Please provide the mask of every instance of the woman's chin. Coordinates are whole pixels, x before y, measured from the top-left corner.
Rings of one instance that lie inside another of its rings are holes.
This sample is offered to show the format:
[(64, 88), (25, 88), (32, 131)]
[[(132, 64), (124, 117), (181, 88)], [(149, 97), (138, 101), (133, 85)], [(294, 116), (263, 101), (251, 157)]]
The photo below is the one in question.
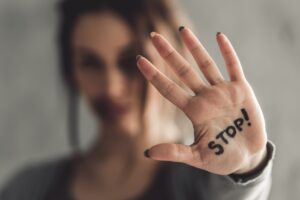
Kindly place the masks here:
[(136, 121), (129, 123), (131, 122), (124, 121), (119, 124), (118, 129), (119, 134), (121, 134), (128, 137), (135, 137), (138, 133), (137, 126), (135, 125)]
[(113, 120), (109, 120), (110, 125), (113, 130), (113, 132), (117, 133), (119, 135), (129, 137), (135, 137), (138, 133), (139, 123), (136, 122), (138, 121), (129, 116), (125, 117), (120, 117), (117, 119)]

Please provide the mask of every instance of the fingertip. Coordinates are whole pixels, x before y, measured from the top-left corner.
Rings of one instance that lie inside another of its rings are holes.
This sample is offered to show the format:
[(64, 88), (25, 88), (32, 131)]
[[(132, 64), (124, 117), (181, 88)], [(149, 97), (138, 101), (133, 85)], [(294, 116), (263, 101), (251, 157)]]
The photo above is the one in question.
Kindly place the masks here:
[(178, 32), (181, 32), (186, 28), (183, 26), (179, 26), (178, 30), (180, 31)]
[(156, 72), (153, 68), (153, 67), (150, 61), (146, 60), (148, 59), (140, 55), (138, 55), (137, 58), (137, 66), (142, 73), (145, 77), (148, 80), (152, 79), (151, 78)]
[(153, 38), (158, 35), (155, 31), (151, 31), (153, 32), (150, 32), (150, 37)]
[(140, 66), (140, 62), (143, 57), (142, 55), (137, 55), (136, 57), (136, 61), (138, 68)]
[(217, 38), (219, 38), (222, 42), (226, 43), (230, 43), (230, 42), (227, 36), (222, 32), (218, 32), (217, 34)]
[(136, 61), (138, 61), (141, 57), (141, 55), (137, 55), (136, 57)]
[(147, 148), (144, 152), (144, 156), (148, 158), (150, 158), (150, 152), (149, 154), (150, 150), (148, 149)]
[(191, 34), (191, 31), (188, 27), (184, 26), (180, 26), (178, 29), (181, 36), (182, 35), (184, 38), (189, 31)]
[(224, 33), (222, 32), (217, 32), (216, 35), (216, 39), (221, 49), (222, 47), (223, 49), (225, 42), (226, 44), (225, 39), (226, 38)]
[(224, 41), (225, 37), (223, 36), (225, 36), (223, 32), (217, 32), (216, 35), (217, 40), (220, 41)]
[(195, 42), (198, 42), (198, 39), (191, 29), (187, 27), (185, 27), (185, 28), (181, 30), (180, 35), (182, 38), (185, 44), (186, 44), (188, 48), (193, 48), (195, 44)]

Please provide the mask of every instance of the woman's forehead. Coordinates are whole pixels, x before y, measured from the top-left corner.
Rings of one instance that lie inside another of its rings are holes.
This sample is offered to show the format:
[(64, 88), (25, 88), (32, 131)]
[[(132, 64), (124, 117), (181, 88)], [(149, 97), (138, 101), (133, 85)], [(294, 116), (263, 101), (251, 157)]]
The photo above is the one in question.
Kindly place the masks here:
[(102, 54), (111, 52), (115, 52), (126, 47), (131, 43), (133, 43), (133, 36), (132, 32), (126, 22), (120, 17), (112, 12), (108, 11), (103, 12), (86, 14), (79, 18), (72, 35), (72, 46), (75, 48), (88, 48), (97, 51)]

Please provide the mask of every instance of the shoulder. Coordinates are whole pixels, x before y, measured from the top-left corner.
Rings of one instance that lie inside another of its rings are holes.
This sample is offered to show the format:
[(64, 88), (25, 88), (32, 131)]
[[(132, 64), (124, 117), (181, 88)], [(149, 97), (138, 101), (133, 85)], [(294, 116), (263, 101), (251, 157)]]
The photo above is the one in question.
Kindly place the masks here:
[(11, 177), (7, 182), (4, 187), (0, 192), (0, 199), (6, 200), (11, 199), (19, 199), (16, 197), (22, 197), (22, 199), (26, 199), (26, 197), (33, 199), (32, 196), (34, 194), (37, 196), (42, 195), (43, 191), (44, 193), (50, 185), (57, 177), (60, 172), (64, 168), (65, 164), (69, 162), (70, 158), (66, 156), (62, 157), (56, 158), (30, 163), (22, 167), (22, 169), (18, 171), (14, 174)]

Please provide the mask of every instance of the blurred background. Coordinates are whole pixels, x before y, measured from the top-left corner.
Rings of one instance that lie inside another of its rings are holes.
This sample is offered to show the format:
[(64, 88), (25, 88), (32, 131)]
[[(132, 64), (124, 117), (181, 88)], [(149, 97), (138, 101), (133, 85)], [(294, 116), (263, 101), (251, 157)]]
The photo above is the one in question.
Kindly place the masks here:
[[(254, 0), (250, 1), (242, 0), (237, 1), (231, 0), (224, 1), (210, 0), (179, 0), (180, 5), (192, 22), (199, 38), (216, 61), (225, 76), (225, 68), (215, 38), (215, 33), (222, 30), (231, 40), (240, 58), (247, 78), (254, 89), (265, 116), (269, 139), (275, 143), (277, 148), (273, 171), (273, 184), (270, 199), (274, 200), (291, 199), (296, 199), (300, 197), (300, 144), (299, 124), (300, 98), (300, 1), (296, 0)], [(68, 153), (70, 149), (68, 144), (66, 120), (67, 110), (66, 95), (58, 75), (58, 65), (55, 38), (57, 22), (55, 7), (56, 0), (41, 1), (37, 0), (0, 0), (0, 188), (9, 177), (27, 163), (39, 161)], [(85, 133), (80, 136), (84, 146), (92, 136), (94, 125), (85, 107), (81, 105), (80, 128)]]

